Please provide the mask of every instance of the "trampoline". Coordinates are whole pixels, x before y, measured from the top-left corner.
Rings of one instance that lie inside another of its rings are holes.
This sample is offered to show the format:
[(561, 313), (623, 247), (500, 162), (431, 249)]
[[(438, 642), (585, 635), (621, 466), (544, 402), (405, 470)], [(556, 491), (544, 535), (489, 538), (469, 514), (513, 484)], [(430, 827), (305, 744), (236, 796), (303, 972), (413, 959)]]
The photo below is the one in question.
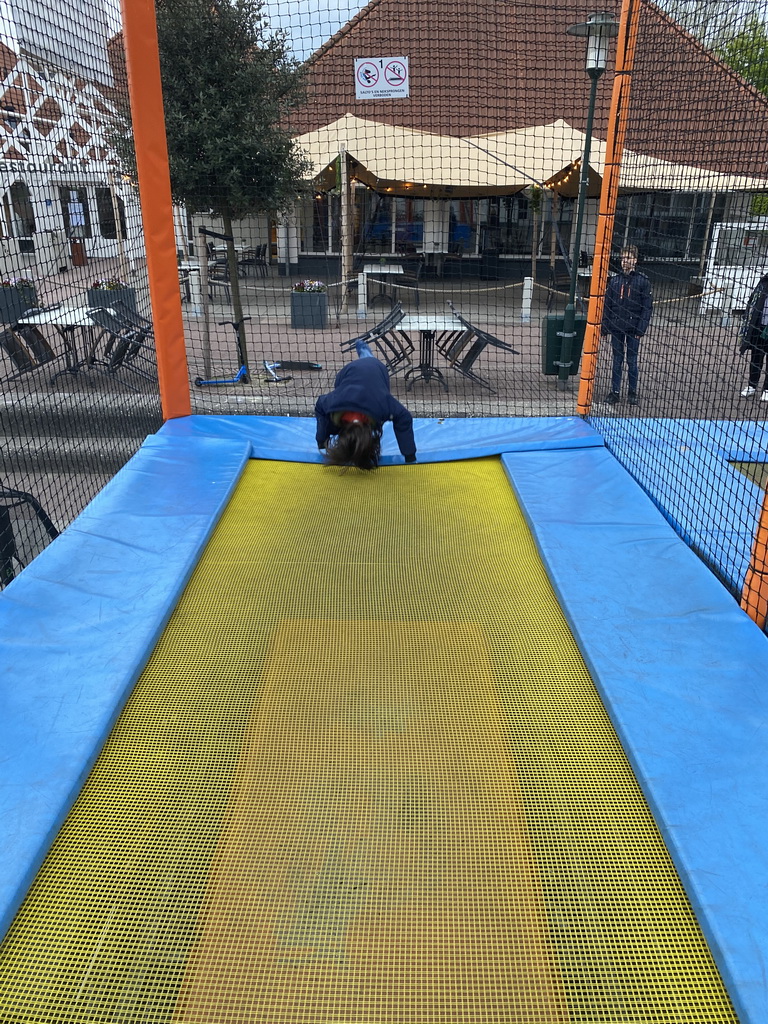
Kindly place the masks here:
[(416, 421), (420, 464), (405, 467), (391, 446), (377, 474), (344, 473), (318, 465), (311, 421), (268, 417), (191, 417), (168, 422), (77, 519), (0, 597), (4, 642), (2, 836), (0, 1019), (9, 1021), (530, 1022), (754, 1022), (765, 1021), (766, 860), (765, 667), (768, 641), (682, 541), (587, 425), (575, 419)]

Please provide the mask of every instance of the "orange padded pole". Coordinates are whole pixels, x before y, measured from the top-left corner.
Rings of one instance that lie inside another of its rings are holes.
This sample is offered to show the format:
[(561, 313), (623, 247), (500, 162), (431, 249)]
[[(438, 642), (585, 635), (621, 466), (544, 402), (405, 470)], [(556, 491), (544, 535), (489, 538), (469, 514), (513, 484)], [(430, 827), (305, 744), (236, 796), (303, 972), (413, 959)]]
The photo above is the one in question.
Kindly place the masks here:
[(176, 252), (167, 147), (165, 129), (154, 0), (122, 0), (123, 27), (131, 109), (155, 337), (162, 408), (165, 419), (191, 415), (191, 406)]
[(766, 492), (752, 549), (750, 563), (745, 579), (740, 605), (761, 628), (765, 628), (768, 617), (768, 492)]
[(615, 70), (609, 119), (604, 172), (601, 190), (594, 256), (578, 398), (577, 414), (590, 415), (605, 293), (606, 288), (623, 150), (628, 121), (631, 84), (637, 36), (640, 4), (638, 0), (623, 0), (617, 42)]

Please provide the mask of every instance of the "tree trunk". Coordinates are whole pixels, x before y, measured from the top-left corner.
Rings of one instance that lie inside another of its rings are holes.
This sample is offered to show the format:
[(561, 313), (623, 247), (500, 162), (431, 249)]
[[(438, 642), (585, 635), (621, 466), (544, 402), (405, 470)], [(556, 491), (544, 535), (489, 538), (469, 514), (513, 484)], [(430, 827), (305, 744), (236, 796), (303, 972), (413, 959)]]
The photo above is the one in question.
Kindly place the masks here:
[(227, 243), (227, 258), (233, 310), (233, 320), (238, 325), (239, 347), (240, 345), (239, 358), (246, 371), (244, 382), (248, 383), (250, 379), (246, 334), (241, 296), (239, 286), (237, 255), (234, 245), (231, 216), (226, 208), (222, 213), (224, 233), (231, 238)]

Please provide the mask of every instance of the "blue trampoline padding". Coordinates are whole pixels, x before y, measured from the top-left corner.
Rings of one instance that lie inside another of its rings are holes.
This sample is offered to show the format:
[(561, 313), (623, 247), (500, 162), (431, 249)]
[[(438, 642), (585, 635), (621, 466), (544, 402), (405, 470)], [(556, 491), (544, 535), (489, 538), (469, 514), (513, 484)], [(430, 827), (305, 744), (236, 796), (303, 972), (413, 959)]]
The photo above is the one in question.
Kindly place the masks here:
[(0, 640), (3, 652), (0, 670), (0, 750), (3, 756), (0, 801), (0, 938), (5, 932), (145, 664), (250, 456), (250, 444), (209, 438), (163, 439), (151, 438), (60, 537), (47, 547), (0, 595)]
[[(497, 455), (507, 451), (603, 446), (602, 437), (580, 417), (528, 418), (414, 419), (414, 430), (419, 462), (438, 462)], [(313, 417), (292, 417), (195, 415), (167, 421), (161, 429), (160, 436), (186, 437), (203, 436), (250, 440), (253, 458), (284, 461), (323, 462), (315, 441), (315, 421)], [(382, 440), (382, 465), (400, 464), (404, 461), (398, 450), (391, 424), (385, 424)]]
[(764, 1024), (768, 1019), (768, 767), (768, 640), (700, 561), (672, 531), (648, 497), (606, 449), (513, 453), (502, 457), (568, 621), (658, 823), (743, 1024)]

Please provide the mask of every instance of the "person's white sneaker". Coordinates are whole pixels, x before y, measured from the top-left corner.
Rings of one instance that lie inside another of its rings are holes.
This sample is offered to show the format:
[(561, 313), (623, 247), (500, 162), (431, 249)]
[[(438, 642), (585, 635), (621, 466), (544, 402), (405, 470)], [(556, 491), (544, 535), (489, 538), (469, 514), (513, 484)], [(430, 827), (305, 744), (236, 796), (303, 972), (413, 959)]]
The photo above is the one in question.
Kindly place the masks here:
[(764, 390), (762, 394), (760, 400), (760, 401), (764, 402), (768, 402), (768, 390)]
[(748, 385), (741, 391), (741, 397), (747, 397), (751, 396), (756, 393), (756, 388)]

